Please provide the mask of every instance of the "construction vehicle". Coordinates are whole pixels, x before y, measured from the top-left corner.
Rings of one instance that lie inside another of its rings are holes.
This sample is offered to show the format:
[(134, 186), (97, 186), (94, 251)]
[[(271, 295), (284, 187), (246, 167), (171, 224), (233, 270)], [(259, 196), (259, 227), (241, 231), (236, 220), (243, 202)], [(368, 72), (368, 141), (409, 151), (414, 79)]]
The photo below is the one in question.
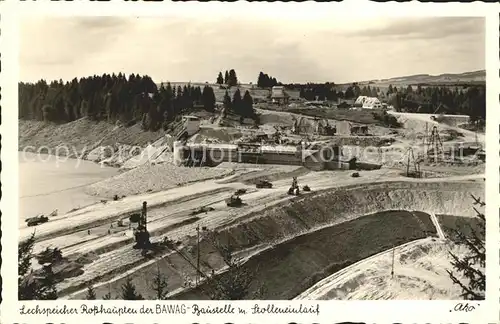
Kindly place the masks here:
[(274, 185), (270, 182), (266, 180), (261, 180), (256, 183), (256, 188), (272, 188), (273, 186)]
[(360, 174), (357, 172), (355, 172), (351, 174), (351, 177), (360, 177)]
[(208, 206), (203, 206), (194, 210), (189, 214), (192, 216), (193, 216), (204, 213), (206, 214), (211, 211), (212, 211), (216, 210), (212, 207)]
[(40, 224), (48, 222), (49, 218), (48, 217), (41, 214), (40, 215), (26, 219), (25, 221), (27, 224), (27, 226), (36, 226)]
[(232, 195), (232, 196), (226, 199), (225, 201), (227, 206), (230, 207), (238, 207), (242, 205), (242, 202), (241, 198), (237, 195)]
[(246, 193), (247, 191), (247, 189), (239, 189), (233, 194), (237, 196), (238, 196)]
[(309, 186), (308, 185), (304, 185), (306, 186), (303, 186), (303, 191), (308, 192), (312, 191), (311, 190)]
[[(137, 228), (134, 231), (134, 235), (136, 243), (134, 246), (135, 249), (143, 249), (143, 250), (151, 248), (150, 235), (147, 229), (147, 202), (144, 201), (143, 204), (142, 212), (139, 219)], [(133, 214), (130, 219), (132, 219)]]
[(288, 191), (288, 194), (291, 195), (299, 195), (300, 191), (298, 184), (297, 179), (296, 177), (293, 177), (292, 184)]

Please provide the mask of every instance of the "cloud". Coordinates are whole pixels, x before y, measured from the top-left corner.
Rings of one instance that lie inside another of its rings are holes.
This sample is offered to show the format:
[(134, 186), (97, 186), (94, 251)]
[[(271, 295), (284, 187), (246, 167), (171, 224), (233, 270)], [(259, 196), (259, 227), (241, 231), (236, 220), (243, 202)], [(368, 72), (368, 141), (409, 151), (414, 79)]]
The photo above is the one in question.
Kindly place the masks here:
[(36, 19), (24, 22), (21, 29), (21, 47), (20, 51), (21, 77), (25, 80), (71, 78), (96, 74), (121, 72), (147, 74), (157, 81), (214, 81), (219, 71), (235, 69), (241, 82), (255, 81), (260, 70), (284, 82), (346, 82), (413, 74), (455, 72), (484, 69), (484, 19), (478, 18), (373, 19), (369, 20), (350, 18), (348, 25), (345, 20), (326, 19), (314, 21), (285, 21), (279, 17), (275, 19), (210, 16), (205, 18), (196, 19), (185, 17), (140, 18), (96, 17)]
[(478, 17), (434, 17), (430, 18), (411, 18), (399, 19), (395, 21), (389, 21), (383, 26), (365, 30), (360, 30), (347, 33), (351, 36), (358, 36), (374, 38), (385, 38), (389, 37), (402, 38), (427, 39), (445, 39), (451, 37), (467, 35), (484, 35), (485, 19)]

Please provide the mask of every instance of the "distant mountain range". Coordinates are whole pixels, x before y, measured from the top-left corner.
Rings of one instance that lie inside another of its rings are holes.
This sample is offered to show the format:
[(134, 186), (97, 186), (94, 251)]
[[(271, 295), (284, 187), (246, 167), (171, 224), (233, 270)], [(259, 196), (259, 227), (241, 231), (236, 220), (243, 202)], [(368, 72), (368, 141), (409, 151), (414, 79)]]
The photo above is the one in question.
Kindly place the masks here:
[(374, 80), (359, 82), (359, 84), (377, 84), (381, 85), (386, 84), (398, 85), (403, 84), (407, 85), (410, 84), (441, 84), (464, 83), (484, 83), (486, 80), (486, 70), (481, 70), (479, 71), (467, 72), (455, 74), (447, 73), (438, 75), (420, 74), (407, 76), (397, 77), (386, 79)]

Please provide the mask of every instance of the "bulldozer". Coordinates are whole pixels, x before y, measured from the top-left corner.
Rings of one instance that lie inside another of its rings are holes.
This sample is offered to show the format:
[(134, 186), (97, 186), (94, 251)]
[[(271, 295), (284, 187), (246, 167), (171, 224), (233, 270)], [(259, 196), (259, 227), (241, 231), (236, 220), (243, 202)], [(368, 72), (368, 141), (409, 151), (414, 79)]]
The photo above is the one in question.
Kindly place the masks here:
[(232, 196), (226, 199), (225, 201), (227, 206), (230, 207), (238, 207), (242, 205), (242, 202), (241, 198), (237, 195), (232, 195)]
[(36, 226), (40, 224), (48, 222), (49, 218), (47, 216), (41, 215), (37, 215), (39, 216), (32, 217), (25, 220), (25, 221), (27, 224), (27, 226)]
[(270, 182), (266, 180), (261, 180), (256, 183), (256, 188), (272, 188), (273, 186), (274, 185)]
[(298, 196), (300, 192), (300, 189), (298, 185), (297, 178), (295, 177), (293, 177), (292, 184), (290, 188), (288, 190), (288, 194), (290, 195), (294, 195)]

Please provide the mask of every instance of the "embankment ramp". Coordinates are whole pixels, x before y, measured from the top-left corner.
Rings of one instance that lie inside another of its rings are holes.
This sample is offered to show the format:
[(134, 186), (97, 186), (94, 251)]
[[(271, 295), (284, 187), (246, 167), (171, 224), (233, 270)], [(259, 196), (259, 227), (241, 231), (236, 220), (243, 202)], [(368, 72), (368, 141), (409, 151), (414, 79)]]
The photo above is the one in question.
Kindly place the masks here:
[[(396, 182), (354, 186), (328, 190), (299, 198), (255, 215), (243, 223), (237, 223), (220, 231), (218, 240), (229, 244), (236, 250), (248, 250), (260, 246), (260, 252), (254, 252), (244, 265), (250, 271), (258, 271), (256, 282), (264, 284), (266, 292), (259, 298), (268, 299), (287, 299), (292, 298), (315, 283), (335, 272), (356, 262), (394, 246), (429, 236), (437, 236), (436, 230), (429, 215), (433, 213), (452, 214), (467, 216), (475, 216), (469, 193), (484, 197), (484, 183), (466, 182)], [(174, 297), (178, 299), (192, 299), (209, 298), (206, 294), (207, 287), (192, 290), (185, 290)], [(215, 268), (220, 266), (220, 258), (215, 258), (212, 252), (211, 258), (203, 260), (207, 266)], [(257, 283), (252, 288), (252, 293), (260, 287)], [(400, 211), (418, 211), (413, 213)], [(222, 272), (220, 276), (228, 275)]]

